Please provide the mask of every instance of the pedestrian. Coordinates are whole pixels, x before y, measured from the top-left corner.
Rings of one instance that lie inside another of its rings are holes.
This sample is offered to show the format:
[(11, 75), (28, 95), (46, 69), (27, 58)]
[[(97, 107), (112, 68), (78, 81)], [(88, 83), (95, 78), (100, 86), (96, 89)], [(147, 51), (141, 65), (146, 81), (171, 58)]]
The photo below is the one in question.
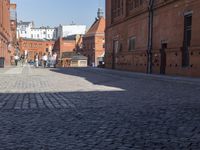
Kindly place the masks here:
[(35, 67), (38, 68), (39, 64), (39, 57), (38, 53), (36, 53), (35, 58)]
[(52, 63), (54, 67), (55, 68), (56, 68), (57, 58), (57, 53), (55, 51), (52, 57)]
[(21, 65), (23, 68), (23, 66), (25, 62), (25, 56), (26, 55), (22, 54), (20, 60), (21, 58)]
[(51, 65), (52, 57), (50, 52), (49, 51), (47, 58), (47, 66), (50, 67)]
[(46, 67), (47, 63), (47, 58), (48, 60), (46, 53), (44, 53), (42, 58), (43, 62), (44, 69)]
[(16, 53), (14, 57), (15, 63), (16, 67), (18, 65), (19, 57)]

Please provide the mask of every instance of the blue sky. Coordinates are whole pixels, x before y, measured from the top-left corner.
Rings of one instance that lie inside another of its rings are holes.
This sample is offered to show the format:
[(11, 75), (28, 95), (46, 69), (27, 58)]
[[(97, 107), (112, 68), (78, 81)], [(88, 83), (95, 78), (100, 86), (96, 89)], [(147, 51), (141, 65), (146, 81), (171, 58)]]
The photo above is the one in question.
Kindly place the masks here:
[(87, 25), (88, 28), (94, 21), (97, 14), (97, 10), (99, 6), (100, 5), (103, 9), (105, 14), (105, 0), (11, 0), (11, 2), (17, 3), (17, 8), (18, 22), (19, 20), (28, 21), (34, 21), (37, 27), (42, 26), (46, 26), (48, 25), (52, 27), (57, 26), (60, 24), (70, 24), (73, 22), (77, 24), (82, 24)]

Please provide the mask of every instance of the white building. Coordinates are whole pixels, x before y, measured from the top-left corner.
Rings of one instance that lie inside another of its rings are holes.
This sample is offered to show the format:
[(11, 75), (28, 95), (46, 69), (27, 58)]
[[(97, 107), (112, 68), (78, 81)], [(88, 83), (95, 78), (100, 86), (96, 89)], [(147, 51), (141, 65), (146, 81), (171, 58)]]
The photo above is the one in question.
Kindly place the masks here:
[(32, 22), (23, 22), (21, 21), (17, 23), (17, 38), (21, 38), (19, 37), (24, 38), (31, 38), (30, 33), (32, 28), (34, 28), (34, 23)]
[(57, 35), (56, 37), (56, 30), (55, 28), (45, 27), (41, 27), (39, 28), (32, 28), (30, 34), (30, 38), (35, 39), (56, 39)]
[(35, 27), (33, 22), (24, 22), (20, 21), (17, 25), (17, 38), (18, 38), (22, 37), (20, 38), (42, 39), (56, 39), (57, 37), (56, 28), (45, 27), (35, 28)]
[(58, 30), (58, 35), (56, 36), (61, 37), (66, 37), (72, 35), (84, 35), (86, 32), (86, 25), (75, 25), (71, 24), (73, 25), (60, 25), (57, 30)]

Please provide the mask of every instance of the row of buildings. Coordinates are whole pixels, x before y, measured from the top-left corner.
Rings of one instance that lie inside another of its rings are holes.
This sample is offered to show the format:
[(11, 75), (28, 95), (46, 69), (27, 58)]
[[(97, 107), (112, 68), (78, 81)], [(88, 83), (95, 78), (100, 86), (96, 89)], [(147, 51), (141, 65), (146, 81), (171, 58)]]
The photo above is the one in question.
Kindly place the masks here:
[(84, 25), (78, 25), (74, 24), (68, 25), (60, 25), (57, 27), (52, 28), (48, 26), (46, 27), (43, 26), (38, 28), (36, 27), (33, 21), (29, 22), (26, 22), (20, 21), (17, 24), (17, 38), (31, 39), (40, 40), (46, 39), (49, 40), (55, 40), (59, 38), (60, 37), (66, 37), (72, 35), (83, 34), (81, 35), (85, 34), (86, 30), (86, 26)]
[(3, 66), (3, 64), (8, 65), (12, 63), (11, 61), (13, 60), (13, 56), (17, 48), (17, 40), (16, 33), (17, 23), (16, 8), (16, 4), (14, 4), (10, 3), (10, 0), (1, 0), (0, 3), (0, 64), (1, 62), (0, 66)]
[(106, 36), (105, 41), (106, 45), (105, 62), (107, 68), (108, 68), (138, 72), (159, 74), (178, 75), (200, 77), (200, 19), (199, 21), (200, 13), (200, 0), (106, 0), (106, 29), (105, 34)]
[[(64, 67), (70, 66), (70, 59), (74, 56), (82, 58), (87, 58), (87, 65), (97, 66), (104, 61), (107, 68), (138, 72), (159, 74), (178, 75), (200, 77), (200, 30), (199, 26), (200, 22), (198, 18), (200, 17), (200, 1), (196, 0), (106, 0), (106, 20), (104, 19), (102, 9), (98, 10), (97, 18), (88, 30), (85, 25), (69, 25), (65, 26), (61, 25), (55, 28), (45, 27), (35, 28), (34, 22), (19, 22), (17, 28), (17, 36), (16, 33), (16, 5), (10, 4), (9, 0), (1, 0), (0, 27), (0, 56), (5, 58), (8, 65), (13, 49), (19, 48), (22, 52), (28, 52), (30, 61), (34, 59), (35, 52), (41, 54), (49, 52), (57, 52), (60, 61), (60, 65)], [(16, 43), (16, 36), (20, 39)]]
[(87, 60), (87, 65), (93, 66), (97, 66), (103, 62), (103, 58), (105, 54), (105, 19), (103, 16), (103, 11), (99, 7), (97, 17), (94, 22), (88, 30), (85, 25), (78, 25), (74, 24), (68, 25), (60, 25), (59, 27), (53, 28), (46, 27), (36, 28), (35, 27), (33, 22), (25, 22), (19, 21), (17, 28), (17, 34), (19, 46), (21, 53), (28, 53), (28, 61), (34, 60), (34, 55), (38, 52), (40, 59), (44, 53), (50, 53), (57, 52), (60, 66), (67, 67), (71, 66), (71, 59), (74, 57)]

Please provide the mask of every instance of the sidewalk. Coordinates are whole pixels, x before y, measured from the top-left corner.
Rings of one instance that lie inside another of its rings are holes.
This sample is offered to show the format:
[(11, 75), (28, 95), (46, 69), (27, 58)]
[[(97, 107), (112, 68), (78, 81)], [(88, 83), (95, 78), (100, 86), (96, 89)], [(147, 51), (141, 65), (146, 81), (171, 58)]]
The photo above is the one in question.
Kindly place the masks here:
[[(125, 71), (115, 70), (103, 68), (94, 68), (92, 69), (97, 70), (99, 71), (107, 74), (119, 76), (123, 77), (132, 78), (142, 78), (155, 80), (171, 82), (172, 81), (182, 83), (191, 84), (195, 84), (200, 85), (200, 78), (187, 77), (179, 76), (160, 75), (158, 74), (148, 74), (135, 72), (131, 72)], [(88, 70), (89, 72), (89, 68), (87, 68)], [(91, 68), (90, 71), (92, 70)]]
[(12, 74), (21, 74), (22, 73), (23, 67), (19, 65), (17, 66), (5, 66), (4, 68), (0, 68), (0, 75), (3, 74), (9, 75)]

